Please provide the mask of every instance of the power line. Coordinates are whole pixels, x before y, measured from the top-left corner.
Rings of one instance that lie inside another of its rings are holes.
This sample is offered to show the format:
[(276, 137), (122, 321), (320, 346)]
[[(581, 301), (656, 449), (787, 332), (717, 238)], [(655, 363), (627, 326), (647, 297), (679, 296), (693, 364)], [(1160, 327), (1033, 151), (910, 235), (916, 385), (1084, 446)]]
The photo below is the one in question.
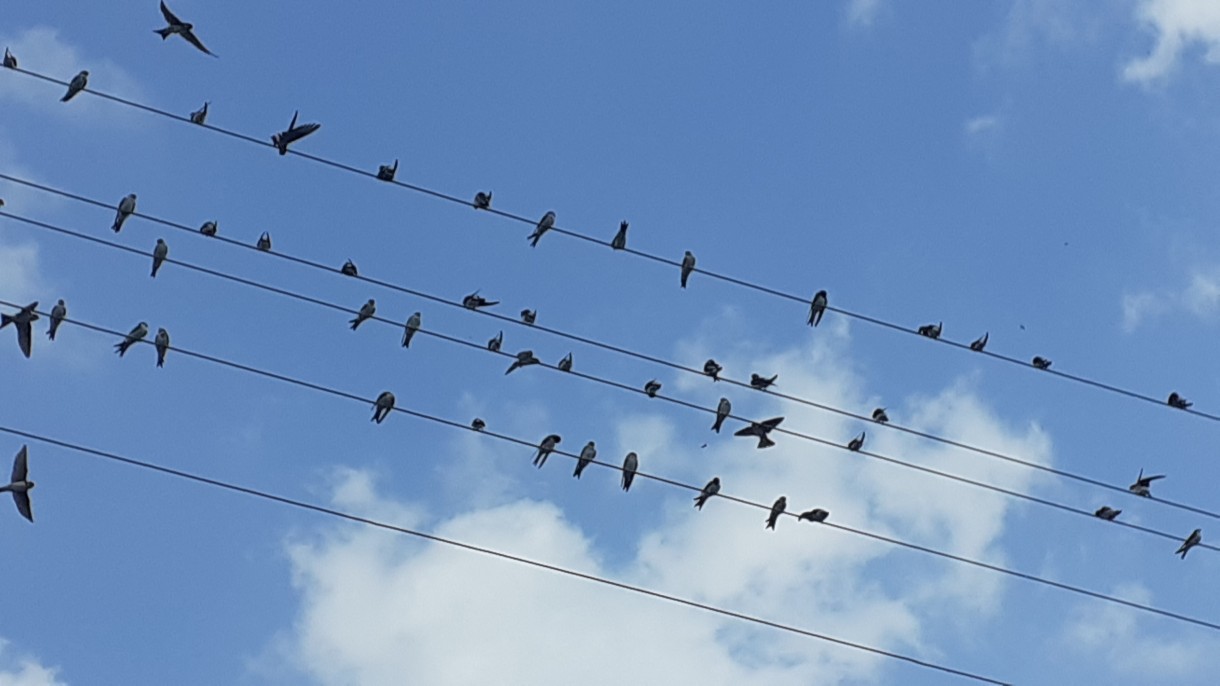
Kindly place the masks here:
[[(1092, 478), (913, 429), (886, 423), (881, 426), (1049, 473), (1129, 496), (1133, 495), (1128, 489)], [(1065, 511), (1092, 517), (1093, 513), (1070, 506), (861, 449), (857, 454)], [(351, 308), (252, 280), (174, 259), (166, 259), (171, 263), (212, 276), (350, 314), (355, 313)], [(701, 376), (702, 371), (609, 344), (541, 326), (530, 326), (534, 329)], [(72, 230), (31, 219), (0, 210), (0, 215), (40, 228), (148, 258), (148, 253)], [(444, 305), (470, 311), (459, 303), (430, 294), (362, 276), (355, 278)], [(795, 396), (768, 391), (772, 396), (876, 424), (864, 416)], [(0, 173), (0, 179), (11, 180), (97, 206), (110, 208), (104, 203)], [(1154, 502), (1220, 520), (1220, 513), (1171, 500), (1156, 498)], [(567, 372), (575, 376), (635, 393), (642, 393), (641, 389), (608, 379), (577, 372)], [(839, 443), (788, 429), (775, 428), (774, 431), (844, 450), (848, 449)], [(283, 253), (273, 252), (267, 254), (335, 274), (334, 269), (326, 265)], [(197, 231), (185, 225), (137, 213), (135, 216), (196, 235)], [(482, 345), (421, 329), (421, 332), (467, 347), (486, 349)], [(1124, 522), (1114, 522), (1123, 526), (1177, 541), (1178, 536)], [(676, 399), (658, 395), (661, 399), (715, 415), (715, 410)], [(481, 310), (473, 310), (477, 313), (521, 326), (528, 326), (513, 318)], [(229, 238), (213, 237), (226, 243), (252, 250), (256, 248)], [(743, 382), (721, 377), (727, 384), (750, 387)], [(374, 320), (400, 327), (395, 321), (373, 316)], [(746, 418), (729, 414), (730, 418), (749, 422)], [(513, 355), (501, 352), (506, 358)]]
[[(1059, 582), (932, 548), (831, 522), (822, 522), (825, 526), (968, 565), (1085, 596), (1219, 631), (1219, 624)], [(350, 392), (187, 349), (172, 347), (175, 353), (304, 388), (370, 405), (373, 401)], [(536, 445), (523, 439), (486, 430), (478, 430), (463, 423), (396, 405), (390, 410), (446, 426), (473, 432), (499, 440), (535, 449)], [(653, 474), (636, 471), (635, 476), (695, 492), (701, 491), (700, 487)], [(125, 337), (125, 333), (76, 319), (63, 318), (63, 322), (119, 338)], [(767, 511), (771, 510), (769, 505), (722, 493), (716, 495), (732, 502)], [(592, 459), (591, 464), (622, 472), (621, 466)], [(556, 449), (551, 453), (579, 461), (580, 455)], [(16, 303), (0, 300), (0, 306), (19, 307)], [(792, 518), (799, 517), (795, 512), (783, 512), (784, 516)], [(137, 343), (153, 345), (152, 341), (144, 339)], [(50, 316), (47, 312), (37, 311), (39, 315)]]
[[(290, 148), (287, 152), (322, 165), (374, 179), (408, 190), (469, 207), (472, 201), (426, 187), (395, 180), (378, 179), (377, 174), (355, 166)], [(86, 89), (85, 92), (113, 102), (171, 119), (201, 127), (233, 138), (264, 147), (275, 147), (266, 140), (210, 124), (193, 124), (188, 117), (92, 89)], [(1064, 372), (1057, 369), (1040, 369), (1041, 374), (1053, 376), (1119, 395), (1165, 407), (1170, 407), (1163, 399), (1079, 375)], [(740, 278), (696, 267), (695, 272), (720, 281), (807, 306), (811, 299)], [(927, 339), (910, 327), (839, 307), (827, 306), (827, 310), (882, 327)], [(988, 350), (974, 351), (969, 344), (937, 337), (936, 342), (1029, 369), (1034, 369), (1026, 360), (996, 353)], [(656, 263), (672, 267), (681, 267), (679, 261), (631, 248), (622, 248), (622, 252)], [(555, 226), (549, 231), (598, 245), (609, 246), (610, 242), (585, 234)], [(488, 207), (485, 212), (533, 226), (537, 220)], [(22, 68), (13, 68), (14, 71), (65, 87), (68, 82)], [(1220, 416), (1192, 408), (1173, 408), (1188, 414), (1219, 422)]]
[(936, 663), (827, 635), (658, 591), (476, 545), (405, 527), (245, 486), (188, 472), (43, 435), (0, 425), (0, 432), (97, 457), (296, 508), (323, 514), (356, 523), (410, 536), (445, 545), (620, 589), (778, 630), (875, 654), (976, 681), (1004, 686), (1006, 682)]

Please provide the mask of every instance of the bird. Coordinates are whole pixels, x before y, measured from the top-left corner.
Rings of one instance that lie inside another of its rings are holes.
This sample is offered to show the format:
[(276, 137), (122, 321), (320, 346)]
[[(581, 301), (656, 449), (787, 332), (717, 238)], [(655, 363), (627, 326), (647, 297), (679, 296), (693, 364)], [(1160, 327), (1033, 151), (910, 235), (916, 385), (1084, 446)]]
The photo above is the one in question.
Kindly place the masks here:
[(731, 402), (726, 397), (722, 397), (719, 401), (716, 412), (716, 418), (711, 430), (719, 433), (724, 420), (728, 417), (731, 412)]
[(1170, 406), (1179, 409), (1187, 409), (1193, 405), (1193, 403), (1188, 401), (1176, 392), (1171, 392), (1166, 403)]
[(3, 66), (7, 68), (14, 69), (18, 68), (18, 62), (15, 56), (10, 51), (6, 46), (3, 61)]
[(521, 311), (520, 316), (522, 322), (528, 325), (533, 325), (536, 320), (537, 314), (536, 310), (525, 309)]
[(501, 330), (497, 336), (489, 340), (487, 346), (488, 350), (494, 352), (498, 352), (500, 351), (503, 339), (503, 333)]
[(22, 308), (17, 312), (11, 315), (4, 314), (0, 316), (0, 328), (14, 323), (16, 329), (19, 348), (26, 358), (30, 358), (32, 350), (32, 323), (40, 318), (36, 311), (39, 302), (35, 301)]
[(119, 356), (122, 357), (131, 346), (145, 338), (148, 333), (148, 323), (141, 321), (126, 334), (124, 340), (114, 346)]
[(377, 178), (383, 181), (392, 182), (395, 178), (399, 163), (399, 159), (395, 159), (393, 165), (380, 165), (377, 174)]
[(724, 368), (713, 359), (709, 358), (705, 363), (703, 367), (703, 373), (711, 377), (715, 381), (719, 381), (719, 374)]
[(686, 250), (681, 265), (681, 276), (680, 283), (682, 288), (685, 289), (690, 275), (695, 269), (696, 259), (692, 252)]
[(126, 196), (119, 202), (116, 212), (116, 217), (112, 226), (112, 230), (116, 233), (120, 232), (127, 218), (135, 212), (136, 208), (137, 197), (135, 193), (131, 193)]
[(218, 225), (216, 221), (208, 220), (200, 228), (200, 233), (206, 236), (216, 236), (218, 232)]
[(1136, 482), (1129, 486), (1128, 490), (1136, 495), (1144, 497), (1151, 497), (1151, 485), (1153, 481), (1165, 478), (1166, 475), (1157, 475), (1145, 477), (1141, 469)]
[(628, 492), (631, 486), (638, 468), (638, 455), (634, 452), (628, 452), (623, 463), (622, 472), (621, 485), (623, 492)]
[(622, 221), (616, 234), (610, 243), (610, 246), (615, 250), (623, 250), (626, 248), (627, 234), (629, 224), (626, 220)]
[(270, 252), (272, 247), (271, 238), (268, 232), (263, 232), (260, 236), (256, 244), (256, 248), (261, 251)]
[(644, 392), (651, 398), (655, 398), (657, 394), (662, 388), (662, 384), (654, 379), (647, 382), (644, 387)]
[(151, 277), (155, 278), (160, 268), (168, 256), (168, 244), (162, 239), (158, 237), (152, 253), (153, 260)]
[(1043, 370), (1049, 369), (1052, 363), (1051, 360), (1037, 356), (1035, 356), (1031, 362), (1034, 367), (1038, 369)]
[(942, 333), (943, 321), (935, 325), (926, 325), (919, 327), (918, 332), (920, 335), (934, 339), (938, 339)]
[(485, 421), (480, 418), (476, 417), (471, 423), (471, 427), (473, 430), (481, 432), (485, 429), (486, 425)]
[(210, 56), (218, 57), (206, 48), (193, 32), (193, 25), (182, 21), (173, 14), (162, 0), (160, 7), (161, 12), (168, 26), (162, 29), (153, 30), (164, 40), (174, 34), (180, 35), (200, 51)]
[(819, 290), (814, 296), (811, 302), (811, 306), (807, 324), (815, 327), (819, 324), (828, 305), (828, 295), (826, 290)]
[(1201, 529), (1196, 528), (1186, 539), (1177, 550), (1175, 554), (1180, 554), (1181, 558), (1185, 559), (1186, 555), (1190, 549), (1200, 544), (1202, 540)]
[(779, 517), (785, 511), (787, 503), (786, 496), (780, 496), (773, 504), (766, 522), (766, 529), (774, 530)]
[(820, 508), (816, 508), (802, 513), (798, 516), (798, 521), (823, 522), (827, 519), (830, 513), (826, 510)]
[(544, 438), (538, 447), (533, 463), (539, 470), (543, 466), (548, 456), (562, 440), (558, 434), (550, 434)]
[(85, 89), (88, 82), (89, 72), (86, 70), (81, 70), (70, 82), (66, 94), (61, 98), (61, 102), (67, 102), (74, 98), (77, 94)]
[(409, 347), (411, 340), (415, 334), (420, 328), (422, 321), (422, 313), (417, 311), (408, 318), (405, 324), (402, 342), (402, 347)]
[(170, 339), (167, 330), (163, 328), (159, 328), (154, 340), (157, 357), (156, 367), (160, 368), (164, 366), (165, 357), (170, 347)]
[(340, 269), (340, 273), (345, 275), (354, 277), (358, 276), (358, 269), (354, 262), (350, 259), (347, 259)]
[(383, 391), (376, 399), (374, 405), (374, 412), (371, 420), (379, 424), (382, 423), (392, 410), (395, 404), (395, 397), (393, 393), (389, 391)]
[(720, 481), (718, 477), (715, 477), (704, 486), (699, 495), (694, 498), (695, 508), (701, 510), (707, 500), (714, 496), (720, 491), (721, 485)]
[(558, 370), (566, 372), (570, 372), (573, 364), (573, 355), (570, 351), (557, 365)]
[(472, 204), (475, 209), (481, 209), (485, 210), (490, 209), (492, 200), (492, 192), (486, 192), (480, 191), (475, 194), (474, 200)]
[(862, 447), (865, 440), (866, 432), (862, 431), (860, 435), (850, 440), (847, 446), (848, 450), (853, 451), (859, 451)]
[(1094, 512), (1094, 516), (1109, 521), (1113, 521), (1121, 514), (1121, 510), (1115, 509), (1108, 506), (1103, 506)]
[(775, 442), (771, 440), (768, 434), (784, 420), (784, 417), (777, 417), (760, 422), (751, 422), (748, 427), (741, 429), (734, 433), (735, 436), (754, 436), (758, 437), (758, 443), (757, 448), (761, 449), (773, 446)]
[(596, 457), (596, 451), (595, 442), (591, 440), (583, 447), (578, 459), (573, 476), (579, 480), (583, 471)]
[(873, 421), (883, 424), (888, 423), (889, 419), (887, 414), (885, 408), (879, 407), (873, 411), (872, 416)]
[(356, 317), (349, 321), (351, 330), (355, 331), (363, 322), (373, 317), (376, 311), (376, 304), (374, 299), (370, 298), (358, 311)]
[(201, 125), (205, 124), (209, 106), (209, 102), (205, 101), (202, 107), (198, 110), (191, 112), (189, 116), (190, 123)]
[(0, 487), (0, 492), (10, 492), (19, 513), (33, 524), (33, 519), (29, 495), (29, 491), (35, 487), (35, 483), (28, 478), (28, 449), (24, 444), (15, 457), (10, 482), (6, 485)]
[(544, 234), (554, 226), (556, 219), (555, 211), (548, 211), (538, 222), (534, 231), (528, 238), (531, 242), (531, 247), (535, 247), (542, 236)]
[(778, 377), (778, 373), (769, 378), (763, 377), (758, 374), (751, 374), (750, 386), (759, 390), (765, 390), (774, 384)]
[(464, 297), (462, 303), (465, 308), (473, 310), (484, 307), (488, 307), (498, 305), (500, 301), (489, 301), (478, 294), (478, 291)]
[(298, 125), (297, 122), (299, 111), (295, 111), (288, 129), (271, 136), (272, 144), (278, 149), (280, 156), (287, 155), (289, 145), (313, 133), (320, 128), (320, 124), (316, 123), (309, 123)]
[(61, 298), (52, 309), (51, 314), (48, 332), (49, 339), (53, 341), (59, 327), (62, 323), (67, 314), (67, 310), (65, 300)]
[(532, 350), (525, 350), (516, 354), (516, 358), (504, 374), (507, 375), (517, 369), (522, 367), (536, 364), (540, 364), (540, 360), (534, 356)]
[(982, 352), (987, 344), (989, 339), (989, 332), (985, 332), (983, 336), (970, 343), (969, 348), (973, 351)]

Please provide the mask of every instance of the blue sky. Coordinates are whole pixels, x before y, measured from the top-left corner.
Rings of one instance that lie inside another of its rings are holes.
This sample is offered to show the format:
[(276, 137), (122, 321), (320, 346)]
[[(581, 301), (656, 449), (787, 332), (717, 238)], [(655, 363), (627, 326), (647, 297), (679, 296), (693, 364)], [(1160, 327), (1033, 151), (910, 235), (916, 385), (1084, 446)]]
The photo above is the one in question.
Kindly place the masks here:
[[(1159, 396), (1175, 389), (1213, 413), (1220, 402), (1220, 363), (1213, 350), (1220, 305), (1220, 244), (1215, 239), (1220, 13), (1206, 0), (1130, 0), (1105, 7), (1047, 0), (905, 4), (886, 0), (657, 7), (657, 3), (366, 3), (359, 13), (335, 7), (173, 2), (220, 60), (151, 33), (162, 24), (154, 2), (73, 9), (34, 4), (6, 7), (0, 38), (27, 68), (66, 79), (88, 68), (92, 87), (185, 114), (211, 101), (210, 123), (264, 137), (285, 127), (294, 110), (323, 128), (298, 148), (370, 169), (399, 157), (398, 179), (465, 196), (494, 189), (496, 207), (531, 217), (555, 209), (561, 226), (609, 237), (626, 218), (632, 246), (678, 259), (689, 248), (702, 266), (801, 294), (828, 288), (832, 304), (912, 326), (944, 320), (946, 337), (965, 342), (989, 330), (992, 349)], [(1213, 683), (1220, 646), (1214, 633), (792, 521), (764, 533), (761, 514), (720, 501), (695, 514), (686, 493), (643, 482), (625, 496), (607, 469), (572, 480), (567, 461), (532, 470), (529, 451), (398, 416), (373, 426), (369, 408), (174, 355), (160, 371), (149, 348), (116, 360), (107, 337), (66, 326), (52, 345), (40, 331), (30, 361), (6, 337), (0, 351), (3, 423), (527, 555), (1019, 683)], [(707, 684), (936, 684), (943, 675), (158, 476), (31, 443), (36, 526), (0, 511), (0, 574), (13, 590), (0, 617), (0, 684), (264, 684), (617, 683), (693, 677)], [(215, 218), (223, 235), (251, 242), (269, 230), (278, 249), (455, 299), (480, 287), (506, 314), (536, 307), (541, 323), (697, 366), (714, 355), (734, 378), (779, 372), (779, 390), (861, 412), (885, 404), (893, 421), (1124, 485), (1142, 468), (1168, 474), (1156, 493), (1207, 508), (1215, 503), (1214, 427), (1208, 422), (832, 315), (815, 331), (803, 326), (805, 309), (694, 275), (683, 292), (676, 271), (551, 234), (530, 250), (527, 227), (85, 96), (63, 105), (60, 87), (0, 71), (0, 170), (110, 202), (136, 191), (142, 212), (193, 225)], [(719, 474), (727, 492), (767, 503), (784, 493), (795, 510), (823, 505), (840, 522), (1214, 621), (1220, 618), (1214, 551), (1173, 558), (1174, 544), (863, 460), (785, 436), (767, 453), (707, 430), (708, 417), (536, 368), (503, 376), (504, 361), (425, 337), (401, 350), (395, 328), (370, 323), (353, 334), (342, 315), (174, 268), (150, 280), (147, 261), (0, 220), (0, 300), (67, 300), (71, 316), (123, 331), (141, 320), (169, 329), (175, 344), (368, 396), (392, 389), (400, 405), (464, 421), (478, 414), (494, 429), (532, 440), (557, 431), (571, 451), (593, 438), (607, 461), (637, 450), (642, 469), (699, 484)], [(573, 351), (577, 368), (637, 385), (655, 376), (672, 395), (709, 406), (728, 393), (741, 415), (787, 415), (785, 426), (846, 442), (860, 423), (569, 343), (132, 219), (117, 240), (148, 250), (163, 236), (176, 257), (358, 307), (370, 296), (396, 322), (420, 309), (426, 327), (481, 343), (505, 328), (505, 350), (531, 348), (550, 363)], [(1089, 509), (1111, 503), (1130, 521), (1173, 532), (1220, 531), (1204, 518), (1057, 480), (887, 431), (869, 430), (871, 449)], [(7, 210), (108, 238), (112, 213), (0, 183)]]

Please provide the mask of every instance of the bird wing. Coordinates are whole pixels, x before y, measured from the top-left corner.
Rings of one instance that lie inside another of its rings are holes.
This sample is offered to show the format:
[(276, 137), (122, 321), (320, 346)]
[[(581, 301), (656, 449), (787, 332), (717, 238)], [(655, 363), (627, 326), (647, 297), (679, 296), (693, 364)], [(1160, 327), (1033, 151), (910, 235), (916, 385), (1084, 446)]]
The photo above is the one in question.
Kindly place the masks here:
[(30, 499), (27, 492), (21, 491), (22, 492), (14, 491), (12, 495), (17, 508), (21, 515), (31, 522), (33, 521)]
[(171, 25), (179, 25), (183, 23), (173, 14), (162, 0), (160, 4), (160, 10), (167, 22)]
[(16, 482), (25, 481), (28, 473), (28, 467), (27, 462), (28, 458), (27, 451), (27, 447), (23, 446), (15, 457), (11, 478), (11, 482)]
[(773, 429), (781, 423), (784, 419), (784, 417), (777, 417), (761, 422), (762, 427), (768, 430)]
[(17, 322), (17, 334), (19, 347), (26, 358), (31, 357), (31, 340), (32, 326), (31, 321), (27, 321)]
[(742, 429), (741, 429), (734, 433), (735, 436), (754, 436), (758, 435), (759, 429), (755, 424), (752, 424)]
[(1152, 476), (1144, 477), (1141, 482), (1150, 484), (1151, 482), (1156, 480), (1165, 478), (1166, 475), (1156, 475)]
[(207, 49), (191, 30), (187, 30), (182, 34), (184, 38), (199, 50), (213, 57), (218, 57), (213, 53)]

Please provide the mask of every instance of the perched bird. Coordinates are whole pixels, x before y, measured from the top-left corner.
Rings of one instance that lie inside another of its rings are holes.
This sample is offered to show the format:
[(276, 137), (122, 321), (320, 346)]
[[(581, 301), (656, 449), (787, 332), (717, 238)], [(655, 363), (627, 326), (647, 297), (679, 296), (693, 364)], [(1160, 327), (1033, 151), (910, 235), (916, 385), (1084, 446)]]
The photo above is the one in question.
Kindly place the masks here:
[(474, 200), (472, 204), (475, 209), (481, 209), (485, 210), (490, 209), (492, 200), (492, 192), (484, 192), (480, 191), (475, 194)]
[(32, 350), (32, 323), (40, 318), (36, 311), (39, 302), (35, 301), (22, 308), (17, 312), (11, 315), (4, 314), (0, 316), (0, 329), (13, 323), (16, 329), (19, 348), (26, 358), (30, 358)]
[(1200, 544), (1202, 540), (1201, 529), (1196, 528), (1186, 539), (1177, 550), (1175, 554), (1179, 554), (1183, 560), (1186, 556), (1186, 555), (1190, 549)]
[(1094, 515), (1099, 518), (1109, 521), (1113, 521), (1121, 514), (1121, 510), (1115, 509), (1108, 506), (1103, 506), (1095, 511)]
[(707, 500), (714, 496), (720, 491), (721, 485), (718, 477), (715, 477), (705, 485), (698, 496), (694, 497), (695, 508), (701, 510)]
[(583, 471), (596, 457), (596, 449), (594, 441), (589, 441), (584, 447), (581, 452), (578, 459), (573, 476), (579, 480)]
[(830, 513), (826, 510), (820, 508), (816, 508), (802, 513), (798, 516), (798, 521), (823, 522), (827, 519)]
[(983, 351), (989, 340), (989, 332), (985, 332), (985, 334), (981, 337), (972, 342), (969, 346), (970, 350), (979, 352)]
[(628, 492), (631, 486), (638, 468), (638, 455), (634, 452), (629, 452), (626, 456), (623, 464), (622, 473), (621, 486), (624, 491)]
[(1182, 397), (1176, 392), (1171, 392), (1166, 403), (1174, 408), (1183, 409), (1187, 409), (1193, 405), (1193, 403), (1188, 401), (1183, 397)]
[(517, 369), (522, 367), (536, 364), (540, 364), (540, 360), (534, 356), (532, 350), (525, 350), (517, 353), (515, 360), (506, 371), (505, 376)]
[(626, 248), (627, 233), (629, 224), (626, 220), (622, 221), (616, 234), (610, 243), (610, 246), (615, 250), (622, 250)]
[(644, 387), (645, 393), (651, 398), (655, 398), (662, 387), (661, 383), (654, 379), (647, 382)]
[(167, 330), (163, 328), (159, 328), (154, 340), (155, 347), (157, 354), (157, 361), (156, 365), (159, 369), (164, 366), (165, 357), (170, 347), (170, 338)]
[(1128, 490), (1136, 495), (1144, 497), (1151, 497), (1151, 485), (1153, 481), (1165, 478), (1165, 475), (1144, 476), (1141, 469), (1136, 482), (1129, 486)]
[(866, 432), (862, 431), (860, 435), (850, 440), (847, 446), (848, 450), (853, 451), (859, 451), (862, 447), (864, 443), (866, 435)]
[(20, 514), (33, 524), (33, 520), (29, 492), (35, 487), (35, 483), (28, 479), (28, 447), (23, 445), (15, 457), (10, 483), (0, 487), (0, 492), (10, 492)]
[(773, 504), (766, 522), (766, 529), (774, 530), (779, 516), (784, 513), (787, 503), (786, 496), (780, 496)]
[(487, 347), (489, 351), (495, 352), (499, 352), (501, 348), (503, 340), (503, 333), (501, 330), (497, 336), (489, 340)]
[(543, 234), (544, 234), (554, 226), (556, 219), (555, 211), (548, 211), (538, 222), (534, 231), (528, 238), (531, 242), (531, 246), (535, 248)]
[(566, 372), (570, 372), (573, 364), (573, 355), (570, 351), (557, 365), (557, 369)]
[(873, 421), (883, 424), (888, 423), (889, 419), (887, 414), (885, 408), (878, 407), (873, 411), (872, 416)]
[(341, 267), (340, 272), (345, 275), (354, 277), (358, 275), (358, 270), (355, 264), (352, 260), (348, 259)]
[(287, 155), (289, 145), (313, 133), (320, 128), (320, 124), (316, 123), (310, 123), (298, 125), (297, 122), (299, 111), (295, 112), (288, 128), (283, 131), (273, 135), (271, 138), (272, 143), (278, 149), (280, 156)]
[(1037, 356), (1032, 359), (1032, 365), (1036, 368), (1042, 370), (1049, 369), (1052, 363), (1051, 360)]
[(389, 182), (394, 180), (399, 163), (400, 162), (396, 159), (392, 165), (380, 165), (377, 174), (377, 179)]
[(54, 340), (58, 329), (66, 316), (67, 312), (66, 304), (64, 299), (59, 299), (57, 303), (52, 309), (48, 332), (48, 336), (50, 340)]
[(146, 322), (141, 321), (129, 331), (124, 340), (114, 346), (119, 356), (122, 357), (129, 348), (136, 343), (144, 339), (148, 333), (148, 326)]
[(562, 440), (558, 434), (551, 434), (544, 438), (538, 447), (533, 463), (538, 468), (542, 468), (548, 456)]
[(15, 56), (10, 51), (6, 46), (3, 61), (3, 66), (7, 68), (14, 69), (18, 68), (18, 62)]
[(684, 257), (681, 264), (681, 277), (680, 284), (684, 290), (687, 286), (688, 278), (695, 269), (696, 259), (694, 255), (689, 251), (685, 251)]
[(471, 424), (471, 428), (476, 431), (482, 431), (485, 429), (486, 425), (485, 421), (480, 418), (475, 417)]
[(116, 217), (112, 226), (112, 230), (116, 233), (120, 232), (125, 221), (135, 212), (137, 197), (135, 193), (131, 193), (126, 196), (119, 202), (116, 213)]
[(719, 433), (724, 420), (728, 417), (731, 412), (731, 403), (726, 397), (722, 397), (719, 401), (716, 412), (716, 418), (712, 428), (713, 431)]
[(763, 377), (758, 374), (751, 374), (750, 386), (759, 390), (764, 390), (775, 384), (778, 377), (778, 373), (769, 378)]
[(170, 36), (176, 34), (180, 35), (200, 51), (216, 58), (216, 55), (207, 49), (195, 35), (193, 31), (193, 25), (179, 20), (168, 8), (162, 0), (160, 7), (161, 12), (168, 26), (162, 29), (153, 30), (165, 40)]
[(705, 363), (703, 369), (703, 373), (711, 377), (715, 381), (719, 381), (719, 374), (724, 368), (714, 360), (709, 358)]
[(769, 433), (783, 421), (785, 417), (777, 417), (760, 422), (752, 422), (748, 427), (741, 429), (734, 433), (735, 436), (756, 436), (758, 439), (757, 449), (761, 449), (773, 446), (775, 442), (769, 438)]
[(168, 256), (168, 245), (163, 239), (158, 238), (154, 247), (152, 254), (153, 259), (151, 277), (155, 278), (160, 268)]
[(216, 236), (218, 232), (218, 225), (216, 221), (212, 221), (208, 220), (200, 228), (200, 233), (206, 236)]
[(808, 324), (815, 327), (819, 324), (828, 305), (828, 295), (826, 290), (819, 290), (814, 296), (811, 302), (811, 307), (808, 319)]
[(370, 298), (359, 310), (355, 318), (349, 321), (351, 326), (351, 330), (355, 331), (363, 322), (373, 317), (376, 311), (376, 306), (374, 298)]
[(521, 311), (520, 315), (522, 322), (528, 325), (533, 325), (536, 320), (537, 314), (536, 310), (525, 309)]
[(417, 311), (409, 317), (405, 324), (402, 342), (402, 347), (409, 347), (411, 340), (415, 334), (420, 329), (422, 322), (422, 313)]
[(191, 112), (189, 116), (190, 123), (201, 125), (205, 124), (209, 106), (209, 102), (205, 101), (202, 107), (198, 110)]
[(479, 308), (493, 306), (499, 304), (499, 301), (489, 301), (479, 295), (477, 290), (476, 292), (466, 296), (463, 298), (462, 305), (468, 309), (475, 310)]
[(396, 398), (393, 393), (389, 391), (383, 391), (376, 399), (374, 405), (374, 412), (371, 420), (379, 424), (387, 417), (394, 407)]
[(934, 339), (938, 339), (942, 333), (943, 321), (935, 325), (926, 325), (919, 327), (918, 332), (920, 335)]
[(74, 98), (77, 94), (85, 89), (88, 82), (89, 72), (86, 70), (81, 70), (70, 82), (66, 94), (61, 98), (61, 102), (67, 102)]
[(260, 236), (256, 244), (256, 248), (261, 251), (270, 252), (272, 247), (271, 238), (268, 232), (263, 232)]

